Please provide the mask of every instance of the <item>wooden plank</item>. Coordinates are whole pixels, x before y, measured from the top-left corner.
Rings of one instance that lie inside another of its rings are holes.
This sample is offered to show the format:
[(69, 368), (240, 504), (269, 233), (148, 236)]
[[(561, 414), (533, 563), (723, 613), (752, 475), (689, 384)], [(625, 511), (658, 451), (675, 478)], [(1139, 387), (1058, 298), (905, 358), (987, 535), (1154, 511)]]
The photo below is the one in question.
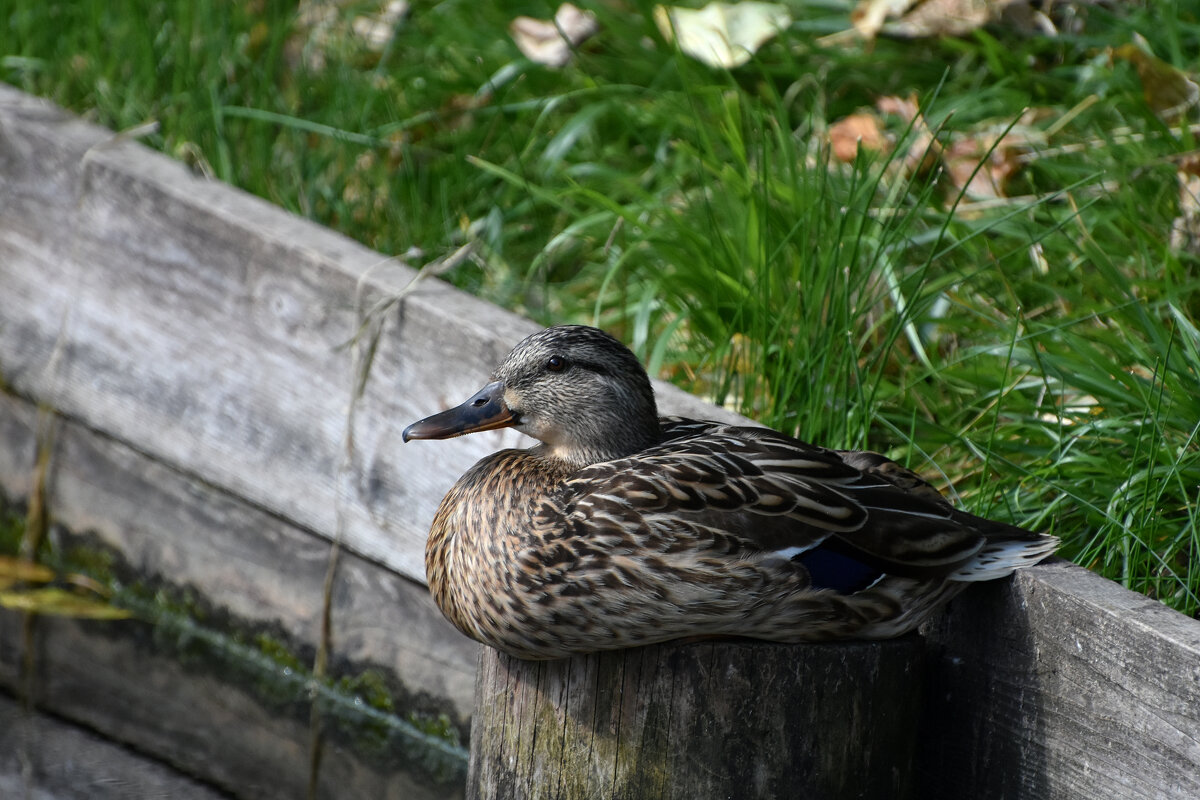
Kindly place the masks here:
[[(325, 545), (344, 520), (345, 543), (355, 552), (420, 581), (425, 528), (442, 493), (476, 457), (518, 439), (489, 433), (438, 444), (437, 449), (400, 446), (403, 424), (466, 397), (531, 324), (433, 281), (405, 300), (388, 322), (353, 433), (357, 446), (345, 472), (339, 472), (352, 379), (344, 344), (357, 328), (356, 295), (361, 283), (368, 302), (404, 285), (414, 273), (337, 236), (227, 187), (198, 179), (161, 156), (69, 117), (51, 106), (0, 85), (0, 381), (23, 399), (25, 422), (0, 414), (0, 470), (7, 494), (25, 497), (31, 488), (31, 405), (47, 404), (93, 438), (68, 435), (61, 446), (89, 468), (53, 490), (69, 525), (100, 529), (133, 563), (205, 585), (204, 592), (226, 595), (217, 569), (233, 561), (238, 580), (266, 581), (266, 588), (229, 602), (248, 615), (275, 616), (295, 635), (312, 637), (314, 582)], [(1028, 571), (1014, 582), (969, 591), (929, 633), (933, 656), (927, 703), (931, 708), (925, 774), (930, 796), (1106, 797), (1114, 786), (1134, 797), (1199, 797), (1196, 716), (1200, 625), (1077, 569), (1053, 566)], [(372, 644), (370, 614), (405, 614), (410, 601), (391, 601), (402, 588), (380, 571), (346, 582), (346, 614), (356, 607), (362, 632), (341, 640), (368, 653), (404, 625), (392, 618)], [(114, 503), (134, 526), (104, 524), (96, 499), (108, 492), (106, 471), (144, 475), (142, 489), (167, 481), (164, 497), (139, 524), (136, 498)], [(251, 541), (171, 542), (174, 526), (190, 517), (213, 524), (241, 520)], [(298, 595), (271, 590), (270, 561), (295, 547)], [(724, 413), (666, 389), (662, 409), (719, 417)], [(176, 503), (216, 503), (214, 512), (170, 509)], [(383, 598), (354, 605), (361, 593)]]
[(910, 797), (920, 702), (922, 641), (916, 636), (890, 642), (794, 646), (751, 642), (660, 645), (545, 662), (522, 661), (485, 647), (481, 652), (467, 797), (479, 800), (599, 800), (622, 798), (698, 799), (731, 797), (792, 798)]
[(1023, 571), (1013, 580), (978, 586), (961, 596), (925, 631), (930, 647), (926, 697), (922, 797), (953, 799), (961, 797), (1088, 800), (1104, 796), (1134, 800), (1189, 800), (1200, 796), (1200, 624), (1074, 565), (1059, 561)]
[[(262, 506), (299, 526), (331, 536), (337, 525), (337, 475), (351, 386), (349, 357), (342, 347), (358, 328), (354, 314), (356, 281), (382, 258), (232, 189), (193, 177), (181, 166), (132, 143), (107, 144), (112, 135), (28, 101), (13, 105), (13, 91), (0, 86), (0, 161), (5, 167), (3, 226), (0, 230), (0, 374), (10, 386), (160, 460)], [(495, 435), (444, 453), (444, 464), (426, 465), (398, 446), (402, 423), (424, 414), (441, 394), (468, 392), (489, 358), (485, 349), (461, 346), (462, 373), (444, 370), (465, 336), (461, 318), (444, 298), (405, 309), (423, 335), (407, 336), (402, 354), (392, 321), (356, 431), (361, 445), (343, 507), (348, 545), (420, 580), (425, 521), (436, 502), (425, 485), (442, 470), (457, 471), (500, 441)], [(392, 287), (404, 284), (413, 272), (398, 266), (377, 274)], [(510, 329), (518, 320), (496, 313)], [(454, 293), (435, 286), (434, 296)]]
[[(55, 524), (51, 536), (59, 552), (80, 544), (102, 559), (112, 554), (121, 561), (120, 578), (166, 593), (176, 605), (187, 602), (197, 614), (218, 619), (188, 623), (214, 632), (252, 643), (263, 634), (310, 665), (319, 634), (324, 581), (331, 543), (69, 420), (60, 420), (55, 431), (48, 500)], [(77, 721), (244, 796), (242, 785), (280, 785), (280, 796), (302, 796), (309, 751), (307, 716), (308, 688), (270, 670), (245, 686), (240, 682), (259, 654), (196, 661), (190, 650), (158, 652), (153, 660), (162, 676), (154, 679), (142, 650), (148, 642), (170, 643), (181, 636), (169, 626), (121, 622), (87, 628), (88, 636), (48, 622), (54, 637), (50, 655), (38, 650), (37, 671), (53, 689), (40, 700), (58, 716)], [(462, 731), (471, 715), (475, 646), (445, 622), (423, 586), (350, 552), (341, 554), (332, 591), (332, 675), (354, 679), (368, 672), (393, 694), (397, 715), (443, 713)], [(0, 393), (0, 487), (29, 490), (35, 460), (36, 410), (26, 402)], [(345, 779), (339, 760), (361, 761), (378, 721), (330, 711), (343, 730), (357, 727), (362, 738), (337, 744), (340, 755), (321, 761), (335, 786)], [(17, 687), (15, 668), (23, 648), (15, 613), (1, 612), (10, 622), (0, 629), (0, 684)], [(234, 681), (225, 717), (208, 717), (210, 684), (221, 685)], [(396, 762), (383, 775), (401, 785), (421, 783), (419, 763)], [(216, 751), (196, 748), (194, 737), (204, 732), (222, 741)], [(267, 749), (252, 770), (237, 759)], [(129, 631), (142, 631), (133, 637), (94, 638), (102, 633)], [(384, 780), (365, 766), (359, 781)], [(460, 791), (458, 779), (431, 796), (446, 792)], [(263, 708), (263, 696), (279, 701)]]
[[(441, 495), (474, 460), (496, 447), (521, 441), (515, 433), (469, 437), (434, 449), (401, 448), (400, 433), (405, 423), (471, 394), (513, 343), (536, 326), (433, 280), (388, 318), (367, 391), (354, 417), (356, 449), (342, 470), (352, 372), (345, 344), (358, 328), (357, 295), (361, 285), (366, 305), (408, 283), (414, 271), (231, 188), (198, 179), (173, 162), (73, 118), (48, 104), (0, 85), (0, 389), (0, 491), (12, 499), (27, 498), (33, 486), (35, 406), (46, 406), (64, 417), (56, 438), (49, 499), (60, 547), (84, 531), (125, 560), (137, 578), (193, 593), (199, 604), (253, 628), (260, 625), (310, 654), (318, 638), (324, 575), (332, 540), (340, 535), (350, 551), (341, 557), (334, 587), (332, 664), (346, 672), (377, 667), (399, 684), (419, 710), (444, 711), (461, 726), (470, 714), (475, 646), (446, 625), (422, 586), (424, 534)], [(85, 691), (60, 695), (54, 710), (75, 720), (87, 713)], [(669, 389), (677, 410), (700, 402)]]
[[(59, 530), (57, 540), (60, 550), (80, 533), (120, 555), (134, 572), (125, 579), (169, 587), (226, 616), (245, 629), (267, 629), (298, 652), (311, 652), (319, 640), (325, 576), (330, 550), (329, 542), (262, 510), (71, 421), (62, 419), (56, 428), (48, 504)], [(332, 592), (333, 659), (346, 671), (383, 670), (415, 695), (425, 695), (429, 710), (448, 713), (460, 727), (471, 715), (474, 680), (475, 646), (445, 621), (424, 587), (351, 553), (342, 553)], [(25, 402), (0, 394), (0, 482), (14, 499), (21, 497), (11, 490), (29, 484), (34, 462), (35, 409)]]
[[(361, 285), (367, 304), (406, 285), (415, 272), (337, 235), (227, 186), (203, 180), (161, 155), (70, 117), (48, 104), (0, 85), (0, 321), (0, 379), (26, 397), (44, 403), (174, 468), (186, 471), (328, 539), (343, 515), (346, 545), (416, 580), (423, 580), (423, 540), (440, 496), (478, 457), (522, 438), (510, 431), (468, 437), (431, 450), (401, 446), (400, 434), (406, 423), (470, 396), (512, 345), (537, 326), (432, 279), (390, 316), (355, 423), (356, 448), (345, 480), (338, 480), (352, 382), (350, 357), (344, 346), (358, 330), (356, 294)], [(665, 390), (668, 411), (697, 403), (676, 390)]]
[(7, 695), (0, 694), (0, 797), (39, 800), (127, 800), (131, 798), (170, 798), (174, 800), (226, 800), (229, 796), (167, 766), (99, 737), (91, 732), (35, 710), (27, 710)]
[[(219, 652), (196, 647), (196, 642), (163, 642), (148, 624), (134, 620), (105, 624), (41, 617), (35, 628), (35, 699), (37, 707), (53, 711), (70, 708), (73, 720), (189, 773), (203, 775), (207, 782), (236, 797), (269, 800), (306, 797), (309, 771), (309, 704), (304, 691), (266, 701), (253, 673), (220, 672), (204, 668)], [(415, 760), (408, 741), (389, 727), (340, 735), (333, 724), (320, 762), (319, 798), (369, 797), (414, 800), (451, 800), (462, 795), (462, 762), (452, 754), (424, 752)], [(20, 653), (4, 645), (19, 641), (20, 615), (0, 609), (0, 682), (14, 683)]]

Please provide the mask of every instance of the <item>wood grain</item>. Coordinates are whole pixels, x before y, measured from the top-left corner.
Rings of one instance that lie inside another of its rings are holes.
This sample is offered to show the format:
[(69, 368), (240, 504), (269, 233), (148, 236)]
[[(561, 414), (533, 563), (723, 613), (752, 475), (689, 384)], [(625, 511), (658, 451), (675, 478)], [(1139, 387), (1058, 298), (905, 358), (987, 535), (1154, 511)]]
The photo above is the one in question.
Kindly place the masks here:
[[(335, 589), (335, 656), (385, 665), (465, 713), (474, 647), (444, 626), (421, 587), (424, 534), (443, 491), (477, 458), (520, 437), (496, 434), (400, 446), (405, 423), (465, 399), (532, 324), (431, 280), (387, 317), (372, 374), (354, 420), (355, 449), (341, 470), (353, 379), (346, 343), (358, 328), (357, 308), (406, 286), (414, 271), (234, 189), (195, 177), (178, 164), (0, 84), (0, 388), (0, 489), (11, 498), (27, 498), (32, 486), (34, 408), (47, 407), (64, 418), (51, 484), (51, 512), (65, 531), (92, 531), (140, 571), (185, 586), (237, 616), (276, 626), (300, 642), (315, 642), (323, 567), (340, 521), (348, 549)], [(923, 692), (894, 686), (906, 704), (921, 696), (919, 798), (1200, 798), (1200, 624), (1076, 567), (1056, 563), (1026, 571), (1013, 580), (971, 589), (927, 629)], [(810, 699), (838, 693), (831, 671), (809, 654), (777, 665), (759, 655), (694, 656), (710, 650), (696, 646), (588, 657), (563, 672), (524, 672), (486, 662), (483, 678), (512, 692), (484, 695), (476, 717), (524, 750), (548, 748), (538, 776), (569, 759), (603, 756), (595, 766), (545, 784), (573, 791), (664, 790), (667, 770), (735, 772), (723, 759), (739, 749), (769, 752), (780, 741), (810, 765), (818, 750), (797, 749), (802, 731), (779, 738), (790, 716), (827, 723)], [(89, 628), (58, 627), (46, 646), (59, 690), (45, 695), (56, 713), (175, 760), (192, 751), (186, 702), (173, 703), (170, 690), (200, 708), (207, 701), (187, 669), (161, 661), (149, 666)], [(207, 726), (209, 736), (227, 736), (231, 764), (187, 767), (234, 783), (262, 717)], [(95, 698), (150, 687), (163, 702), (128, 719)], [(660, 385), (663, 411), (726, 419), (730, 414)], [(304, 770), (303, 746), (267, 748), (276, 770)], [(843, 674), (884, 669), (861, 653), (842, 664)], [(686, 685), (708, 693), (711, 708), (676, 701)], [(772, 786), (770, 773), (757, 771), (729, 792)], [(495, 758), (477, 763), (475, 778), (502, 774)], [(12, 627), (0, 632), (0, 662), (13, 654)], [(518, 784), (496, 777), (496, 793)]]
[(962, 595), (925, 632), (929, 645), (922, 757), (922, 797), (956, 800), (961, 797), (1042, 799), (1118, 797), (1130, 800), (1189, 800), (1200, 796), (1200, 624), (1077, 566), (1059, 561), (1021, 572), (1014, 580), (981, 585)]
[[(438, 502), (457, 477), (484, 454), (523, 440), (513, 431), (490, 432), (449, 442), (400, 444), (405, 424), (461, 401), (478, 389), (508, 349), (538, 326), (432, 279), (389, 314), (355, 423), (355, 449), (344, 481), (338, 480), (353, 379), (348, 343), (360, 328), (356, 310), (408, 285), (414, 270), (226, 185), (197, 178), (178, 163), (65, 114), (49, 104), (0, 86), (0, 382), (160, 461), (247, 500), (307, 530), (332, 539), (341, 509), (347, 547), (422, 582), (424, 538)], [(678, 390), (658, 384), (664, 410), (673, 413), (703, 405)]]
[(106, 740), (93, 733), (36, 710), (28, 710), (6, 695), (0, 694), (0, 797), (45, 800), (127, 800), (131, 798), (170, 798), (174, 800), (227, 800), (227, 795), (163, 764)]
[[(188, 774), (202, 776), (205, 782), (235, 797), (256, 800), (289, 800), (306, 796), (308, 773), (308, 705), (302, 692), (266, 702), (253, 674), (209, 670), (211, 654), (193, 645), (182, 647), (189, 655), (181, 659), (179, 643), (165, 642), (151, 626), (135, 620), (104, 624), (42, 617), (34, 630), (37, 670), (33, 696), (37, 709), (69, 709), (73, 722), (104, 733), (107, 739), (149, 755)], [(456, 759), (428, 760), (416, 767), (403, 739), (360, 731), (331, 732), (322, 756), (318, 798), (368, 797), (413, 800), (451, 800), (462, 795), (462, 777)], [(19, 640), (20, 619), (15, 613), (0, 610), (0, 682), (13, 683), (19, 653), (10, 646)]]
[[(162, 587), (219, 612), (244, 629), (267, 629), (298, 653), (311, 653), (318, 643), (329, 542), (238, 498), (154, 461), (120, 443), (69, 420), (58, 421), (47, 500), (55, 523), (55, 546), (61, 550), (86, 535), (86, 546), (99, 545), (119, 555), (133, 572), (124, 579)], [(471, 716), (474, 680), (474, 646), (445, 621), (424, 587), (354, 554), (342, 553), (332, 591), (333, 657), (345, 672), (379, 669), (423, 699), (428, 711), (447, 713), (461, 725)], [(0, 394), (0, 488), (18, 487), (29, 482), (34, 462), (35, 409), (26, 402)]]
[(920, 702), (921, 644), (917, 636), (889, 642), (799, 646), (752, 643), (667, 644), (548, 662), (524, 662), (489, 648), (481, 648), (467, 797), (479, 800), (599, 800), (605, 798), (795, 798), (910, 797)]

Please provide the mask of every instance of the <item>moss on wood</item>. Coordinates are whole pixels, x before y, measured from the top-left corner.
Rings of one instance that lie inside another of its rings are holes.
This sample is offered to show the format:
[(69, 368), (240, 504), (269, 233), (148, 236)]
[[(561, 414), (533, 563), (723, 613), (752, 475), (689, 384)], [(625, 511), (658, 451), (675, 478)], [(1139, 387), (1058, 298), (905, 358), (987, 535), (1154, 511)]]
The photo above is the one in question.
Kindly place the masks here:
[[(392, 672), (380, 666), (335, 659), (327, 676), (316, 681), (311, 670), (314, 654), (312, 646), (294, 640), (280, 627), (241, 620), (190, 587), (173, 585), (162, 577), (141, 575), (117, 552), (92, 535), (74, 533), (55, 525), (38, 549), (38, 560), (62, 574), (83, 575), (107, 593), (114, 605), (132, 612), (133, 619), (110, 625), (111, 636), (132, 638), (136, 645), (173, 658), (185, 668), (250, 691), (264, 706), (307, 722), (314, 701), (318, 706), (326, 733), (368, 762), (387, 769), (400, 768), (431, 785), (460, 784), (465, 777), (467, 754), (462, 745), (464, 724), (431, 698), (406, 687)], [(18, 506), (0, 497), (0, 551), (13, 554), (19, 548), (25, 525)]]

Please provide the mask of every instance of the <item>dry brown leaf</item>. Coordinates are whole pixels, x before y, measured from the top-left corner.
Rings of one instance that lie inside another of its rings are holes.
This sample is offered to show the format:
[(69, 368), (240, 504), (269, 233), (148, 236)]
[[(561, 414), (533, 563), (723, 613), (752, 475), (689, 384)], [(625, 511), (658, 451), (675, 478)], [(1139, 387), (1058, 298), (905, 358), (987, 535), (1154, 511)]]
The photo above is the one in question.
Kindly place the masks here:
[(942, 152), (941, 144), (937, 141), (921, 113), (916, 95), (912, 94), (907, 98), (888, 96), (878, 99), (875, 106), (882, 114), (899, 116), (907, 124), (912, 126), (913, 132), (912, 140), (901, 164), (903, 171), (909, 174), (925, 174), (935, 166)]
[(1035, 125), (1046, 113), (1040, 109), (1029, 109), (1012, 127), (989, 125), (973, 131), (952, 133), (946, 145), (936, 139), (921, 113), (915, 96), (904, 98), (890, 96), (878, 99), (875, 106), (883, 115), (897, 115), (913, 128), (912, 141), (902, 163), (902, 170), (909, 174), (925, 174), (940, 162), (952, 187), (973, 200), (988, 200), (1008, 197), (1008, 183), (1027, 160), (1026, 156), (1034, 146), (1044, 144), (1045, 136)]
[(831, 125), (828, 132), (828, 138), (834, 157), (847, 164), (855, 161), (860, 148), (870, 151), (885, 152), (890, 149), (890, 143), (882, 129), (880, 120), (872, 113), (858, 113), (847, 116)]
[(1049, 116), (1047, 109), (1029, 109), (1011, 126), (986, 125), (974, 131), (956, 135), (942, 154), (946, 169), (955, 187), (964, 191), (967, 197), (973, 200), (988, 200), (1008, 197), (1008, 183), (1028, 160), (1029, 153), (1045, 145), (1046, 135), (1038, 123)]
[(855, 29), (866, 39), (874, 39), (882, 29), (886, 20), (898, 18), (921, 0), (861, 0), (851, 14), (851, 21)]
[(1129, 61), (1134, 65), (1141, 81), (1146, 102), (1159, 117), (1168, 122), (1175, 122), (1200, 102), (1200, 86), (1186, 73), (1151, 54), (1147, 43), (1140, 37), (1136, 37), (1134, 42), (1120, 46), (1112, 51), (1111, 57)]
[(328, 62), (358, 56), (364, 51), (377, 55), (389, 44), (400, 21), (409, 11), (408, 0), (379, 0), (376, 13), (351, 16), (347, 13), (352, 3), (356, 11), (360, 4), (350, 0), (299, 0), (292, 32), (285, 46), (289, 61), (294, 64), (302, 63), (311, 70), (318, 71), (324, 70)]
[(998, 19), (1012, 6), (1028, 4), (1028, 0), (861, 0), (851, 16), (855, 29), (865, 38), (873, 39), (880, 33), (906, 38), (917, 38), (941, 36), (962, 36)]
[[(947, 174), (955, 188), (963, 190), (966, 196), (973, 200), (1007, 197), (1007, 183), (1020, 167), (1018, 156), (1025, 151), (1025, 141), (1019, 136), (1008, 134), (997, 139), (994, 135), (984, 134), (957, 138), (942, 152)], [(986, 161), (981, 166), (980, 161), (986, 157)]]
[(357, 16), (352, 23), (352, 30), (364, 43), (369, 49), (381, 53), (391, 41), (402, 18), (408, 13), (409, 7), (407, 0), (389, 0), (377, 14)]
[(919, 113), (919, 105), (915, 94), (911, 94), (906, 99), (894, 96), (887, 96), (879, 98), (876, 102), (876, 107), (882, 114), (890, 114), (899, 116), (907, 123), (916, 119)]
[(584, 11), (569, 3), (565, 3), (558, 8), (553, 20), (541, 20), (525, 16), (516, 17), (510, 24), (509, 29), (511, 38), (524, 55), (532, 61), (556, 68), (567, 64), (575, 47), (598, 32), (599, 26), (593, 13)]
[(1200, 152), (1192, 152), (1181, 158), (1178, 164), (1177, 177), (1179, 189), (1179, 216), (1173, 221), (1171, 233), (1170, 244), (1173, 249), (1195, 255), (1200, 255)]

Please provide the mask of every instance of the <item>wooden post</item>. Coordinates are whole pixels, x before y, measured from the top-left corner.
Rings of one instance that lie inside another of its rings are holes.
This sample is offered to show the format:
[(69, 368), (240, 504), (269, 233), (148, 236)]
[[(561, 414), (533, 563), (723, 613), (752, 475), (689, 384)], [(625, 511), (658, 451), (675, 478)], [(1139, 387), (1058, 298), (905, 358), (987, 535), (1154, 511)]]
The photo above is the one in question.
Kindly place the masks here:
[(477, 677), (467, 800), (578, 800), (658, 798), (802, 798), (810, 800), (912, 796), (914, 759), (919, 722), (923, 642), (918, 636), (888, 642), (790, 646), (756, 642), (668, 644), (546, 662), (523, 661), (482, 647)]

